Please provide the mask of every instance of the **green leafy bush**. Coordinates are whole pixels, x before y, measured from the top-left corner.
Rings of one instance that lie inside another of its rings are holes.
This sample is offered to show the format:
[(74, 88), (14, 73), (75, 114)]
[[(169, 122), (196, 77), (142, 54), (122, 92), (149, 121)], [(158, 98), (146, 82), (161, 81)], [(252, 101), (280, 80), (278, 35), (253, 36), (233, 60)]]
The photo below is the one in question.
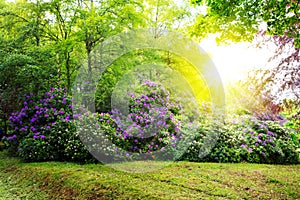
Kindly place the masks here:
[(290, 129), (291, 134), (290, 134), (292, 139), (296, 146), (300, 144), (300, 108), (294, 107), (293, 107), (291, 108), (285, 112), (283, 114), (288, 121), (284, 124), (284, 128), (285, 127), (288, 129)]
[[(272, 121), (261, 121), (253, 117), (245, 116), (240, 116), (239, 118), (225, 124), (216, 125), (215, 123), (202, 124), (202, 127), (195, 133), (196, 137), (191, 143), (186, 153), (180, 158), (183, 160), (195, 161), (200, 162), (200, 161), (219, 162), (239, 162), (284, 164), (291, 163), (299, 163), (299, 153), (296, 148), (300, 148), (292, 140), (289, 130), (280, 125), (278, 122)], [(212, 147), (203, 141), (210, 137), (212, 133), (215, 133), (216, 137), (212, 142)], [(202, 157), (203, 151), (209, 151), (206, 156)]]

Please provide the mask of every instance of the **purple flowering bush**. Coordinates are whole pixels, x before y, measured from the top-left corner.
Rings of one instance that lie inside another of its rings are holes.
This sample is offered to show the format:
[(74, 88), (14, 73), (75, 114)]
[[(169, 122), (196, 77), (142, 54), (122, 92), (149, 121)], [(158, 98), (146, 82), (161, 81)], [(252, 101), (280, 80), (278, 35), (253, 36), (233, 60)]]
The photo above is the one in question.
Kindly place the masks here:
[[(22, 107), (20, 111), (12, 113), (10, 120), (11, 130), (3, 138), (4, 143), (9, 147), (10, 151), (15, 153), (25, 161), (43, 161), (48, 160), (90, 162), (96, 161), (89, 152), (101, 152), (105, 155), (114, 155), (116, 159), (121, 158), (131, 159), (138, 155), (142, 155), (146, 158), (156, 159), (157, 152), (162, 152), (163, 158), (173, 158), (190, 161), (229, 162), (274, 163), (284, 164), (289, 163), (299, 163), (299, 141), (292, 137), (290, 130), (278, 122), (274, 121), (263, 121), (248, 115), (240, 116), (230, 122), (226, 122), (218, 118), (211, 120), (207, 111), (203, 112), (197, 122), (189, 123), (188, 117), (184, 115), (184, 111), (180, 101), (176, 100), (170, 92), (160, 85), (147, 80), (132, 93), (129, 93), (128, 113), (115, 109), (107, 113), (92, 113), (80, 106), (76, 106), (76, 113), (72, 114), (74, 106), (64, 90), (52, 88), (40, 97), (35, 96), (31, 94), (23, 96)], [(179, 146), (183, 146), (184, 152), (177, 151)]]
[(71, 120), (72, 120), (72, 104), (65, 91), (61, 89), (51, 88), (50, 90), (40, 97), (36, 97), (31, 94), (24, 94), (23, 105), (20, 111), (12, 114), (9, 119), (11, 124), (12, 130), (3, 139), (11, 151), (16, 151), (18, 156), (27, 161), (55, 160), (84, 161), (91, 158), (91, 157), (85, 147), (81, 142), (78, 135), (76, 133), (76, 128)]
[(299, 163), (299, 154), (297, 151), (300, 145), (296, 145), (292, 139), (290, 130), (285, 128), (276, 121), (261, 121), (252, 117), (244, 120), (244, 124), (241, 126), (240, 124), (239, 130), (243, 132), (244, 140), (240, 147), (243, 151), (242, 152), (242, 158), (248, 162), (263, 163), (276, 163), (280, 164), (289, 163)]
[[(130, 157), (132, 152), (133, 153), (145, 154), (151, 157), (152, 153), (159, 150), (164, 150), (167, 145), (175, 148), (176, 142), (181, 136), (180, 132), (182, 125), (182, 105), (172, 97), (168, 91), (159, 84), (146, 80), (134, 93), (128, 94), (130, 96), (129, 101), (129, 109), (128, 114), (124, 115), (119, 110), (113, 110), (109, 113), (102, 113), (100, 116), (100, 125), (110, 140), (119, 148), (128, 152), (125, 156)], [(116, 153), (120, 157), (118, 150), (117, 148)]]
[(227, 131), (226, 135), (231, 135), (232, 137), (228, 140), (234, 142), (229, 146), (225, 146), (230, 148), (236, 158), (238, 158), (237, 161), (244, 161), (252, 163), (274, 163), (278, 164), (293, 163), (299, 163), (299, 154), (296, 149), (300, 146), (295, 145), (291, 137), (288, 129), (286, 129), (277, 122), (275, 121), (262, 121), (254, 117), (249, 117), (245, 116), (240, 118), (237, 122), (228, 123), (226, 127)]

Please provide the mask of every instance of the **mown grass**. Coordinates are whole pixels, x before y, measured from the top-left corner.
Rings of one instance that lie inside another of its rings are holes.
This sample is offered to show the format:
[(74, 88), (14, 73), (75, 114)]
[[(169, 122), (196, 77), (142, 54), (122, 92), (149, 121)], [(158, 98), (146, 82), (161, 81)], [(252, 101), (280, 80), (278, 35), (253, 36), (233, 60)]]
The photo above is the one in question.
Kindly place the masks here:
[[(22, 163), (18, 159), (7, 157), (3, 151), (0, 155), (0, 177), (5, 186), (3, 194), (11, 194), (20, 199), (300, 199), (300, 165), (273, 165), (251, 164), (244, 163), (238, 164), (202, 163), (178, 162), (171, 163), (160, 170), (144, 173), (131, 173), (122, 171), (118, 171), (105, 165), (97, 164), (91, 164), (83, 165), (72, 163), (49, 162), (37, 163)], [(140, 166), (147, 165), (149, 163), (137, 162), (128, 164), (128, 166)], [(3, 184), (0, 184), (0, 187), (3, 191)]]

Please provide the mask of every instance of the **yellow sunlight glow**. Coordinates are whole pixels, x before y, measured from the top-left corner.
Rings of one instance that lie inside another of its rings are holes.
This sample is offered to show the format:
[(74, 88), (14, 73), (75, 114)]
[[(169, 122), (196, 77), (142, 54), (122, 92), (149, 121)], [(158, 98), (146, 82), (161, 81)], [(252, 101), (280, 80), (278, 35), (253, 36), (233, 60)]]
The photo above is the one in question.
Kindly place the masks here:
[(269, 50), (265, 49), (261, 49), (250, 47), (251, 43), (240, 43), (228, 45), (224, 45), (218, 46), (215, 41), (213, 37), (208, 38), (201, 41), (200, 46), (209, 54), (218, 70), (224, 86), (234, 83), (247, 77), (247, 72), (252, 69), (264, 67), (267, 63), (267, 61), (271, 54)]

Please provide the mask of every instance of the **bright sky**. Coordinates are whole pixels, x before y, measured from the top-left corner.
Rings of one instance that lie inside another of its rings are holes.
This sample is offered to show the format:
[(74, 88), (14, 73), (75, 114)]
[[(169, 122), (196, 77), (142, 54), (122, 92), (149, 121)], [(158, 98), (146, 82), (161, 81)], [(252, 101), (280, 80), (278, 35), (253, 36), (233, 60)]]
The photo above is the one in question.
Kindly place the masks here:
[(229, 46), (218, 46), (215, 41), (213, 37), (203, 40), (200, 44), (201, 48), (202, 48), (208, 53), (209, 53), (215, 65), (218, 70), (224, 84), (233, 83), (239, 80), (246, 78), (248, 71), (255, 68), (259, 68), (265, 66), (269, 57), (271, 52), (266, 49), (258, 49), (253, 47), (249, 47), (251, 43), (243, 43), (233, 44)]

